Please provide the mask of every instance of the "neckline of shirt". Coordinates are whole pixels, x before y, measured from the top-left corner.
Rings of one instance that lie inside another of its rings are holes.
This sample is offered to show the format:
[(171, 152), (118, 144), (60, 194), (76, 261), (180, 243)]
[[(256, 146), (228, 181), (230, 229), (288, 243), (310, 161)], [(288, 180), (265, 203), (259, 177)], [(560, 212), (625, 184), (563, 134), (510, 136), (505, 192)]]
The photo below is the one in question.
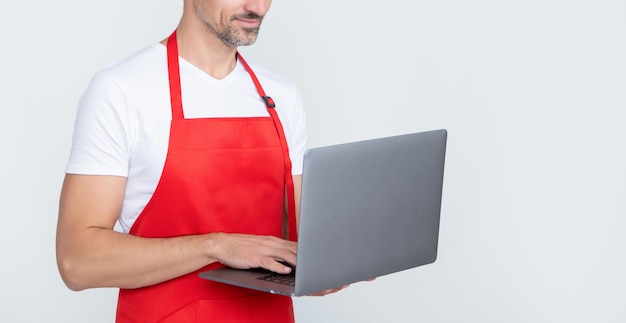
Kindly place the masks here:
[[(179, 55), (179, 65), (181, 76), (185, 72), (189, 72), (194, 74), (212, 86), (219, 88), (225, 88), (232, 84), (242, 75), (248, 74), (245, 68), (238, 58), (234, 69), (225, 77), (221, 79), (217, 79), (208, 74), (185, 59)], [(167, 51), (166, 46), (159, 43), (155, 44), (155, 45), (162, 55), (167, 56)], [(163, 62), (166, 62), (165, 58)]]

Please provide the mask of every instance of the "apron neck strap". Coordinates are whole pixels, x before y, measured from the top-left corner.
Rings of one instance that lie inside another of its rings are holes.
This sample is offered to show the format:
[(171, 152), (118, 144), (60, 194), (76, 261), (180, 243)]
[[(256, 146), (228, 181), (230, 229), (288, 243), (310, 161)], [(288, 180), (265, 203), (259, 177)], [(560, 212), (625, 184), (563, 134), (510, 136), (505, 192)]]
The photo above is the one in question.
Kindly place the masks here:
[(168, 70), (170, 90), (170, 95), (172, 114), (172, 119), (175, 120), (184, 119), (182, 104), (181, 86), (179, 65), (178, 48), (177, 44), (176, 31), (174, 31), (167, 40), (167, 52)]

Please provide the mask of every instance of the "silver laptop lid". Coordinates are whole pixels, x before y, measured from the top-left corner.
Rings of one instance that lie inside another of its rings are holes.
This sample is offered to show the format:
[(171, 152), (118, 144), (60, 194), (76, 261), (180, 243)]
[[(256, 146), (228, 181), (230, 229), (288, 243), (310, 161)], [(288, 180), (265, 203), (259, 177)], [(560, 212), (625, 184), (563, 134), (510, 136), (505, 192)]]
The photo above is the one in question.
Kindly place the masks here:
[(305, 154), (300, 212), (298, 258), (295, 295), (302, 295), (407, 269), (434, 262), (437, 256), (437, 250), (442, 189), (447, 133), (445, 129), (370, 140), (339, 145), (309, 149)]

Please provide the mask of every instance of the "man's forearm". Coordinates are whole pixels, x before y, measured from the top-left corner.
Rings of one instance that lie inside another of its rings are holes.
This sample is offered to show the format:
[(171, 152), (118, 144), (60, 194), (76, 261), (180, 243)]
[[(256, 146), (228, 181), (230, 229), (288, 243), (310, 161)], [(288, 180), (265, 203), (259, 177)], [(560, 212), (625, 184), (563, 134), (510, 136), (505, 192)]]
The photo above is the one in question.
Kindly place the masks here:
[(96, 287), (138, 288), (155, 284), (178, 277), (203, 267), (217, 260), (210, 256), (216, 240), (214, 234), (188, 236), (169, 238), (144, 238), (117, 232), (110, 229), (91, 227), (76, 235), (74, 241), (60, 240), (57, 244), (57, 261), (62, 278), (68, 287), (73, 290), (79, 290)]

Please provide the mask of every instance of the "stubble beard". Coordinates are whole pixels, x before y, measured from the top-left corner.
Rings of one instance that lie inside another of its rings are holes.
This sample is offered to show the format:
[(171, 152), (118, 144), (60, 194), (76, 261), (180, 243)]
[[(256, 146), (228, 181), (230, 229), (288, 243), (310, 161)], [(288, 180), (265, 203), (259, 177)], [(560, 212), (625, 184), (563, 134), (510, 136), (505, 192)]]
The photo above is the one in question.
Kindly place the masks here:
[(227, 24), (215, 25), (198, 10), (196, 10), (196, 14), (208, 30), (210, 31), (227, 46), (232, 48), (240, 46), (247, 46), (252, 44), (256, 41), (260, 27), (249, 28), (237, 28), (233, 23), (237, 18), (256, 19), (262, 22), (263, 17), (259, 16), (254, 13), (247, 13), (233, 16), (229, 19)]

